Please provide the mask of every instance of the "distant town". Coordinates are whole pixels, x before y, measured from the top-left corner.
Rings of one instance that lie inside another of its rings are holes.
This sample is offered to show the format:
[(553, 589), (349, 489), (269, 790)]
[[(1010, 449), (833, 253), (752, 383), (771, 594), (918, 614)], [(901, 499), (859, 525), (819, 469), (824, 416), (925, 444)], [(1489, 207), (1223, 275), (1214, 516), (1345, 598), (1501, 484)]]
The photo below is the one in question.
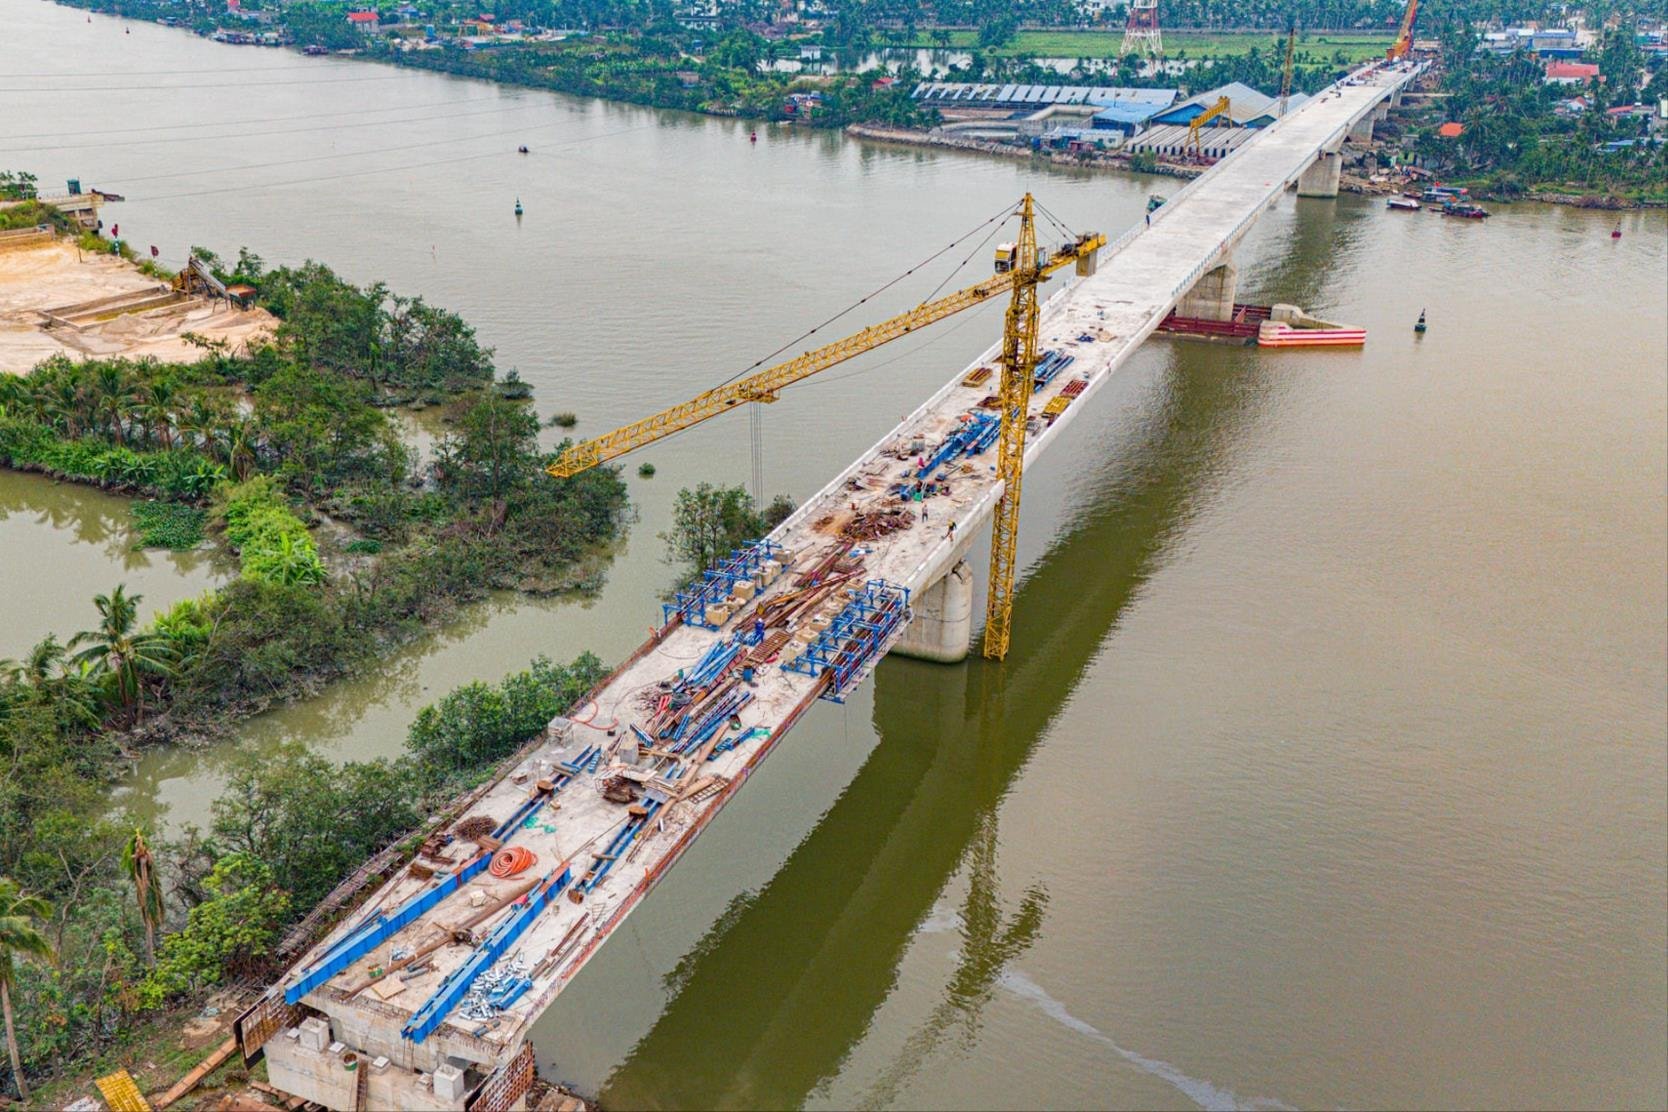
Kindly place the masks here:
[[(391, 5), (265, 0), (124, 0), (121, 14), (186, 28), (219, 41), (345, 55), (626, 102), (811, 127), (850, 127), (871, 138), (1188, 176), (1239, 147), (1245, 130), (1267, 126), (1357, 64), (1384, 54), (1404, 7), (1370, 0), (1340, 6), (1297, 5), (1289, 11), (1253, 6), (1241, 25), (1223, 27), (1198, 0), (1166, 4), (1067, 3), (897, 5), (796, 0), (778, 5), (722, 0), (677, 5), (514, 2), (486, 7), (446, 0)], [(1390, 122), (1349, 171), (1345, 189), (1393, 188), (1424, 174), (1455, 178), (1498, 200), (1524, 196), (1601, 205), (1658, 203), (1668, 199), (1661, 142), (1668, 119), (1668, 20), (1623, 6), (1583, 11), (1548, 7), (1542, 18), (1509, 25), (1468, 15), (1462, 3), (1414, 25), (1414, 54), (1434, 64), (1412, 98), (1418, 109)], [(79, 7), (115, 11), (115, 0), (65, 0)]]

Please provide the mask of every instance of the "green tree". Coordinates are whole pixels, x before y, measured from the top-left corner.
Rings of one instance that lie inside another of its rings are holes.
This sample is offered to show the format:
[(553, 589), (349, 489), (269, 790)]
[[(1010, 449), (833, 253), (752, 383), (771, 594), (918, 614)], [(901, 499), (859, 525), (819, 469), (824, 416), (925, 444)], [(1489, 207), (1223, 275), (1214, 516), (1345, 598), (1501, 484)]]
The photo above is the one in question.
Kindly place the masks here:
[(437, 450), (436, 477), (442, 486), (465, 496), (483, 496), (496, 500), (535, 478), (539, 420), (528, 404), (499, 396), (496, 392), (486, 391), (477, 394), (460, 417), (457, 434), (446, 437)]
[(95, 673), (110, 676), (117, 700), (125, 715), (135, 724), (143, 718), (144, 675), (172, 675), (171, 650), (165, 637), (154, 632), (137, 630), (137, 607), (144, 596), (127, 594), (122, 584), (108, 595), (95, 595), (94, 602), (102, 619), (96, 629), (77, 633), (67, 647), (84, 646), (72, 659), (91, 666)]
[(702, 482), (694, 489), (682, 488), (676, 497), (672, 527), (660, 536), (667, 545), (669, 560), (685, 565), (687, 579), (692, 579), (746, 541), (758, 538), (766, 531), (764, 520), (757, 510), (750, 494), (741, 486), (716, 487)]
[(230, 853), (218, 861), (206, 881), (207, 899), (190, 910), (186, 927), (165, 939), (155, 966), (140, 987), (141, 1004), (153, 1008), (192, 991), (222, 983), (226, 979), (256, 971), (267, 958), (291, 904), (290, 894), (276, 884), (272, 867), (251, 853)]
[(30, 1097), (22, 1069), (10, 991), (16, 978), (18, 959), (27, 957), (50, 962), (54, 954), (53, 946), (37, 924), (52, 914), (50, 904), (42, 898), (28, 894), (10, 879), (0, 877), (0, 1009), (3, 1013), (8, 1052), (14, 1079), (22, 1101), (27, 1105)]

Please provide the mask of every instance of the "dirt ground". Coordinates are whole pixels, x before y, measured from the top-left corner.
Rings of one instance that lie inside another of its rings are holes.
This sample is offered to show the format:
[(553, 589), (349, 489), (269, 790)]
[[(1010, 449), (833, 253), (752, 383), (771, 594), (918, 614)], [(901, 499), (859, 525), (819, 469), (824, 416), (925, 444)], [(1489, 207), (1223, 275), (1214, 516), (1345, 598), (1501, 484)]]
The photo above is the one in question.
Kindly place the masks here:
[(108, 356), (152, 357), (165, 361), (195, 361), (206, 353), (181, 338), (188, 332), (226, 341), (234, 351), (244, 350), (251, 338), (270, 334), (277, 321), (262, 309), (241, 310), (216, 301), (194, 300), (146, 312), (127, 314), (80, 328), (44, 328), (41, 310), (122, 294), (161, 288), (162, 283), (139, 272), (135, 264), (110, 256), (93, 255), (80, 251), (73, 242), (61, 240), (52, 244), (0, 251), (0, 373), (22, 374), (50, 355), (62, 353), (76, 359)]

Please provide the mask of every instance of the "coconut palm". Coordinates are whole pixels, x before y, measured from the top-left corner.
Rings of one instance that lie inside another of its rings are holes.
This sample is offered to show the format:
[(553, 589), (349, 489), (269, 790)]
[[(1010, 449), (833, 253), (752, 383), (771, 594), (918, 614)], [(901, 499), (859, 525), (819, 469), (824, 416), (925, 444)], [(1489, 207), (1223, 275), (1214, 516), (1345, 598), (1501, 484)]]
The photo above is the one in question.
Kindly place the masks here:
[(53, 960), (53, 947), (36, 923), (52, 914), (50, 905), (45, 899), (27, 894), (12, 880), (0, 877), (0, 1010), (3, 1014), (7, 1046), (13, 1075), (22, 1101), (26, 1106), (31, 1098), (22, 1071), (10, 993), (16, 974), (18, 959), (31, 957), (46, 961)]
[(149, 383), (142, 391), (137, 413), (141, 422), (155, 439), (165, 450), (173, 447), (173, 422), (177, 396), (173, 383), (167, 379), (159, 379)]
[(125, 424), (131, 413), (134, 400), (133, 388), (127, 377), (119, 367), (105, 363), (96, 370), (92, 384), (98, 412), (104, 416), (111, 433), (117, 443), (125, 443)]
[(97, 629), (76, 634), (69, 643), (70, 650), (85, 645), (71, 660), (90, 666), (95, 673), (111, 676), (123, 714), (129, 713), (136, 724), (143, 716), (143, 674), (168, 675), (172, 673), (172, 651), (165, 637), (152, 631), (137, 631), (137, 607), (143, 596), (126, 594), (124, 585), (119, 585), (110, 595), (96, 595), (94, 601), (102, 619)]
[(220, 431), (220, 441), (224, 449), (226, 461), (239, 481), (246, 480), (255, 468), (259, 434), (259, 427), (253, 419), (245, 416), (239, 416), (228, 421)]
[(0, 660), (0, 678), (33, 690), (57, 713), (60, 721), (89, 726), (99, 723), (98, 702), (89, 666), (68, 661), (66, 649), (55, 636), (50, 634), (34, 646), (22, 660)]
[(136, 828), (123, 850), (122, 865), (134, 887), (141, 917), (145, 930), (146, 963), (155, 965), (155, 932), (163, 917), (163, 897), (160, 877), (142, 831)]

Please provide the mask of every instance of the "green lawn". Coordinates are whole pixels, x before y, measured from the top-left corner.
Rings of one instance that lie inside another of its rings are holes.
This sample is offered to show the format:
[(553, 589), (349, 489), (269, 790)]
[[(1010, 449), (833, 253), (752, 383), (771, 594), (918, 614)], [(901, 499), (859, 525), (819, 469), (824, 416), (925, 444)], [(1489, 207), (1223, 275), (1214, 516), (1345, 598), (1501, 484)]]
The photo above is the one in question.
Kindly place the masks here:
[[(1018, 32), (1014, 40), (997, 51), (1000, 55), (1105, 59), (1119, 57), (1124, 32), (1120, 28), (1108, 31), (1044, 30)], [(1187, 57), (1245, 54), (1255, 46), (1266, 52), (1283, 50), (1283, 35), (1260, 33), (1165, 33), (1164, 40), (1166, 57), (1179, 58), (1184, 51)], [(1330, 56), (1335, 50), (1343, 50), (1351, 62), (1381, 57), (1392, 36), (1354, 32), (1320, 32), (1299, 37), (1298, 50), (1309, 54)], [(969, 49), (977, 45), (976, 31), (951, 32), (951, 49)], [(929, 49), (937, 45), (927, 36), (918, 33), (916, 46)]]

